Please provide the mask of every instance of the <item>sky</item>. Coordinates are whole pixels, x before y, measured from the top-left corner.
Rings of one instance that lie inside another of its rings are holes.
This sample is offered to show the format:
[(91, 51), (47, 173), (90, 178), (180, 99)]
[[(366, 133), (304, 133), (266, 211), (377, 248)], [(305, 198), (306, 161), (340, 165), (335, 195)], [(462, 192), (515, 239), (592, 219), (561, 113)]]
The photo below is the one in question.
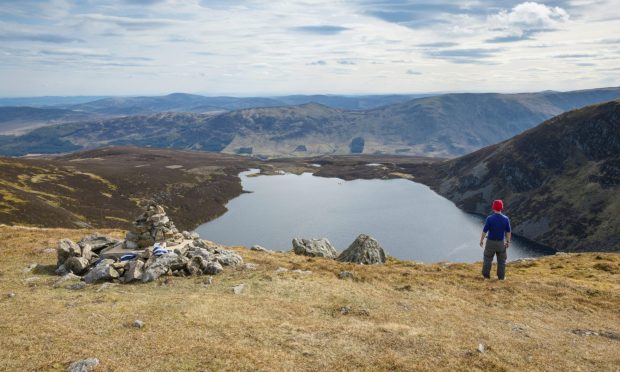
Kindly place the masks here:
[(211, 95), (260, 96), (295, 94), (374, 94), (447, 92), (519, 92), (549, 90), (571, 90), (620, 85), (620, 0), (493, 1), (485, 0), (300, 0), (296, 1), (208, 0), (0, 0), (0, 97), (15, 97), (58, 95), (153, 95), (181, 92)]

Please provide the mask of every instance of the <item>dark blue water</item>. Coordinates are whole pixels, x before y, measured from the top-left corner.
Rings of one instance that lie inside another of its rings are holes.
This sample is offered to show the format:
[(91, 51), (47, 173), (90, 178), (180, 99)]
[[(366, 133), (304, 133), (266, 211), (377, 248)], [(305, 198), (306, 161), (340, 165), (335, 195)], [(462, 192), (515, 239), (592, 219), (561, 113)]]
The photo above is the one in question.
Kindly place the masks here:
[[(241, 176), (243, 189), (252, 193), (243, 194), (228, 203), (228, 212), (215, 220), (200, 226), (195, 230), (204, 238), (224, 244), (250, 246), (256, 244), (275, 250), (291, 250), (291, 239), (296, 237), (311, 238), (327, 237), (339, 252), (343, 250), (361, 233), (370, 235), (379, 241), (389, 255), (399, 258), (427, 262), (447, 261), (470, 262), (482, 260), (482, 250), (478, 244), (483, 222), (481, 217), (465, 213), (426, 186), (407, 180), (364, 180), (344, 181), (340, 179), (316, 177), (310, 174), (248, 177), (245, 171)], [(534, 246), (515, 238), (508, 254), (511, 261), (518, 258), (541, 256), (542, 252)]]

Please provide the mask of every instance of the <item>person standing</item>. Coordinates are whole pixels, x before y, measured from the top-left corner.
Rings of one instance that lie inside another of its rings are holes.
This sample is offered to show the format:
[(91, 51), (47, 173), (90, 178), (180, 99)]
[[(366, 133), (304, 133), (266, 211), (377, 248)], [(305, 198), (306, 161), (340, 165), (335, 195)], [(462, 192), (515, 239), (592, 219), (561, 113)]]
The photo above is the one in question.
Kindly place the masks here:
[[(497, 276), (499, 280), (505, 280), (505, 276), (507, 255), (507, 251), (511, 242), (511, 229), (509, 217), (501, 213), (504, 207), (502, 200), (494, 200), (492, 204), (493, 213), (486, 218), (482, 234), (480, 240), (480, 246), (484, 248), (484, 257), (483, 261), (482, 274), (485, 279), (490, 279), (491, 269), (494, 256), (497, 256)], [(483, 243), (486, 237), (486, 244)]]

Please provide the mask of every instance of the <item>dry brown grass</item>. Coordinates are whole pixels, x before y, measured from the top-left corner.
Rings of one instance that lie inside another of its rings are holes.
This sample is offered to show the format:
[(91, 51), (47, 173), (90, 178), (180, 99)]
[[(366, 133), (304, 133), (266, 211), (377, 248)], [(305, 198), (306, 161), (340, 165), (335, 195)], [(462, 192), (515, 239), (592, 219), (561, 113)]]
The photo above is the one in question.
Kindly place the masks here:
[[(280, 253), (268, 254), (237, 248), (247, 262), (258, 263), (258, 270), (228, 270), (213, 279), (213, 285), (203, 288), (204, 277), (170, 278), (155, 283), (115, 286), (99, 291), (101, 284), (78, 290), (52, 288), (55, 253), (44, 253), (62, 237), (80, 238), (87, 230), (43, 229), (0, 227), (0, 370), (61, 370), (74, 360), (95, 356), (102, 362), (98, 370), (312, 370), (620, 370), (620, 341), (601, 336), (579, 336), (571, 331), (579, 329), (620, 333), (620, 256), (616, 254), (576, 254), (550, 257), (530, 263), (509, 265), (507, 282), (481, 281), (478, 264), (425, 265), (391, 259), (386, 266), (365, 267)], [(274, 273), (277, 268), (311, 270), (312, 274)], [(339, 280), (336, 274), (342, 270), (353, 271), (354, 279)], [(243, 295), (232, 295), (231, 286), (241, 283), (246, 285)], [(43, 265), (32, 273), (22, 272), (31, 262)], [(144, 329), (130, 327), (135, 318), (145, 321)], [(487, 346), (485, 353), (477, 352), (479, 342)], [(341, 307), (349, 306), (349, 314), (342, 314)], [(15, 298), (7, 298), (8, 292), (16, 292)], [(120, 231), (103, 231), (121, 236)], [(25, 281), (35, 275), (40, 280)]]

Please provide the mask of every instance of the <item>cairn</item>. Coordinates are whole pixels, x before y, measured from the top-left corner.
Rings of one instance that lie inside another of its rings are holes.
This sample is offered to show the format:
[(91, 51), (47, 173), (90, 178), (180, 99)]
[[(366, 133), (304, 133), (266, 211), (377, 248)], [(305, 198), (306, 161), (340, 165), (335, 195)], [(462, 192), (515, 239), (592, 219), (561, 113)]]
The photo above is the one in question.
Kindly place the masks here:
[(126, 234), (125, 245), (125, 249), (142, 249), (153, 246), (156, 243), (163, 243), (180, 244), (183, 240), (183, 236), (168, 217), (163, 207), (153, 202), (149, 202), (145, 207), (143, 213), (133, 222), (134, 228)]
[(148, 203), (142, 214), (134, 223), (134, 229), (126, 234), (127, 240), (121, 241), (100, 235), (91, 235), (84, 238), (78, 243), (65, 239), (60, 239), (57, 251), (57, 275), (62, 276), (61, 280), (79, 278), (86, 283), (107, 282), (128, 283), (136, 281), (149, 282), (165, 275), (181, 276), (204, 275), (215, 275), (223, 271), (226, 266), (235, 267), (243, 264), (243, 258), (233, 251), (225, 249), (218, 245), (200, 238), (198, 234), (185, 231), (181, 234), (167, 216), (163, 207), (154, 203)]

